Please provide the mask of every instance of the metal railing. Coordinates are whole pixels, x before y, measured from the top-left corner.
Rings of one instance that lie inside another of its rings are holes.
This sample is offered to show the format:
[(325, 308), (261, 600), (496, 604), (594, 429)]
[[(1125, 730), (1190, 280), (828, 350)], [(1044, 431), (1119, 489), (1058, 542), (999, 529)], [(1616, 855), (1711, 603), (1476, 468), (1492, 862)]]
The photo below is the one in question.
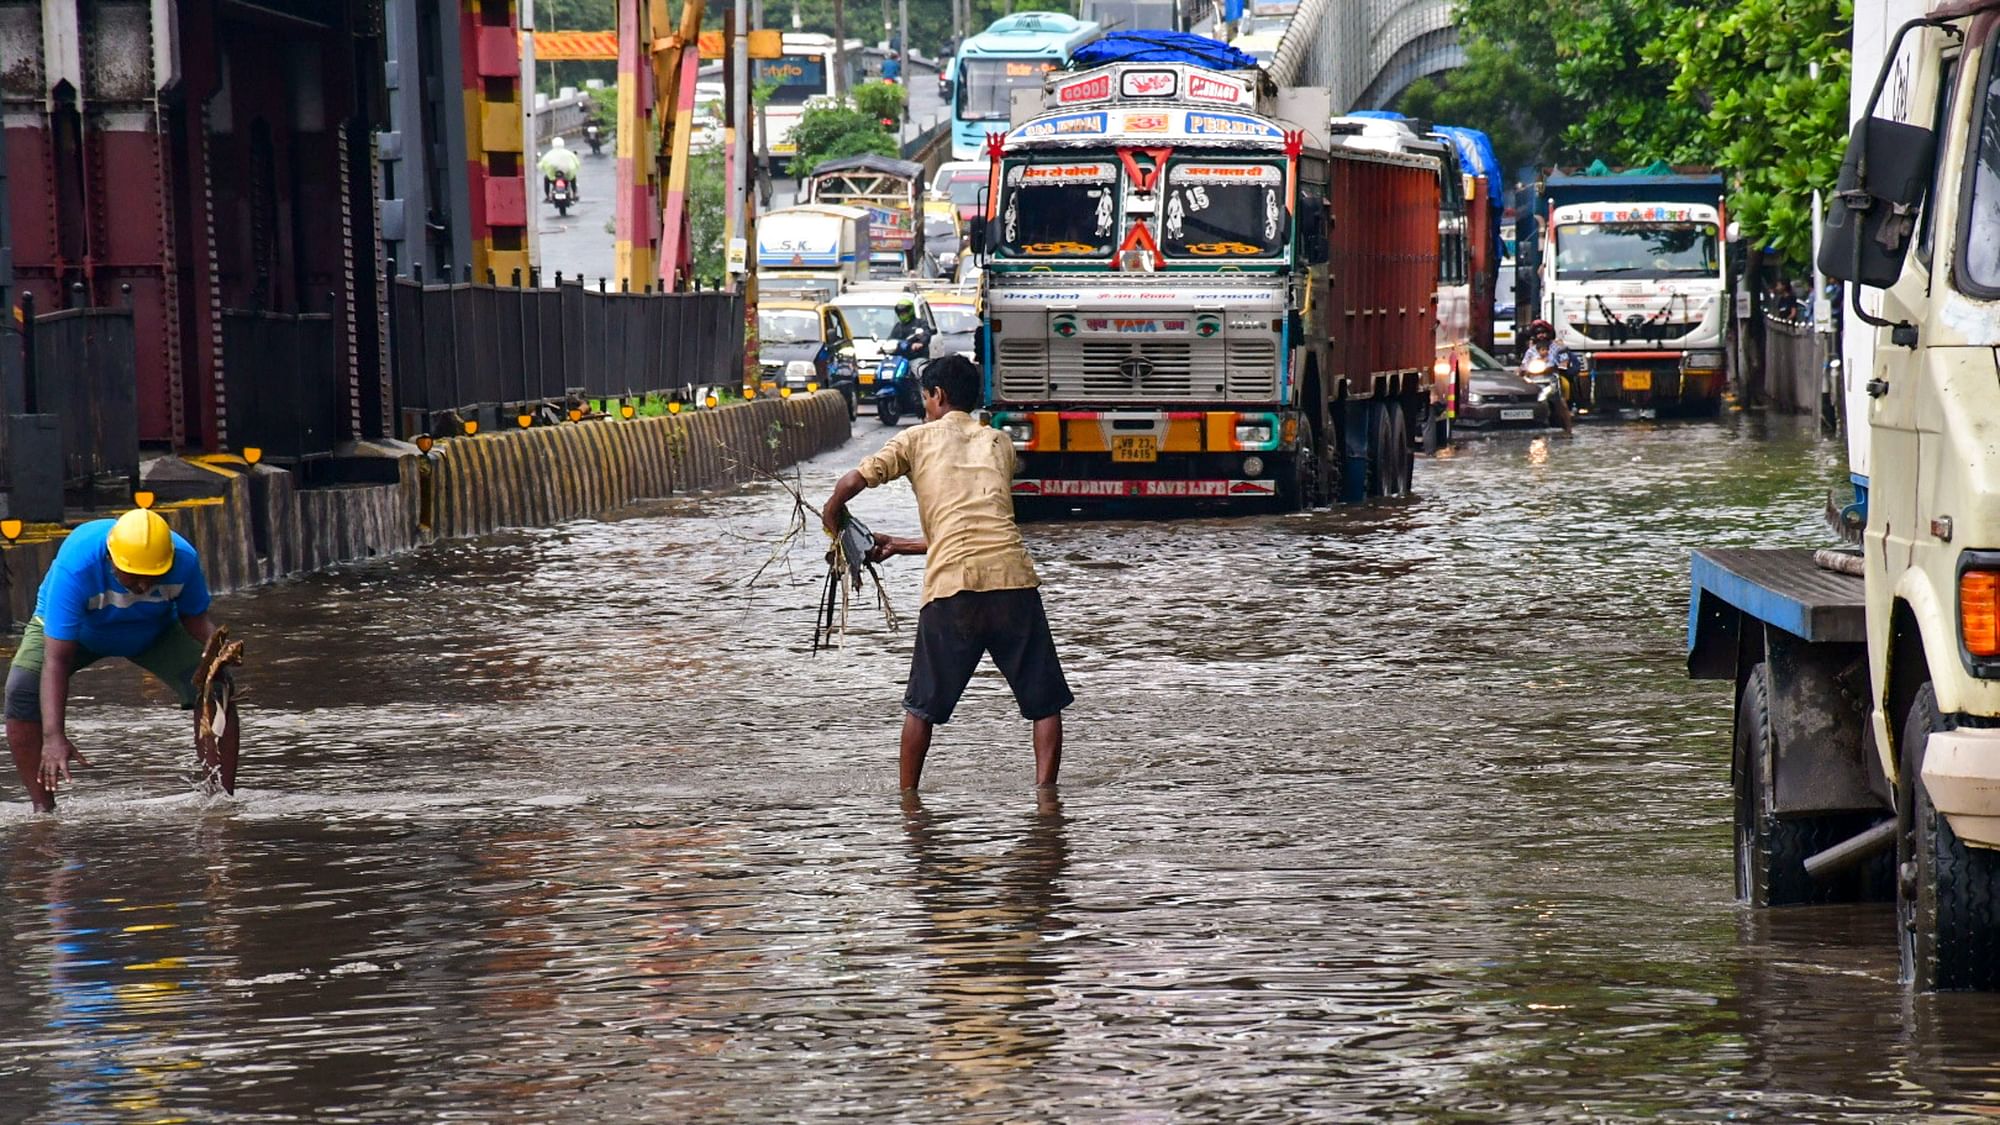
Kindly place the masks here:
[(725, 292), (632, 294), (588, 289), (576, 282), (549, 288), (519, 288), (476, 283), (431, 284), (398, 278), (391, 289), (390, 322), (397, 404), (403, 433), (431, 432), (446, 412), (472, 413), (484, 408), (511, 409), (575, 398), (627, 398), (709, 384), (735, 385), (741, 378), (746, 315), (741, 295)]
[(1815, 331), (1812, 323), (1768, 314), (1763, 318), (1765, 387), (1771, 406), (1790, 413), (1822, 414), (1831, 406), (1837, 407), (1839, 391), (1830, 362), (1835, 342), (1831, 333)]

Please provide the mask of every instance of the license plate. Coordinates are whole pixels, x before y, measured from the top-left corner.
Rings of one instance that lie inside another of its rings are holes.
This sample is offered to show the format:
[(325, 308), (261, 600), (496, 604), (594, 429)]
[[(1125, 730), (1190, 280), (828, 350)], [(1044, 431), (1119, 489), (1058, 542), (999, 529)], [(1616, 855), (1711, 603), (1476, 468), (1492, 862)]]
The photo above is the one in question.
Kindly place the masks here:
[(1500, 419), (1504, 421), (1526, 421), (1534, 419), (1535, 411), (1531, 408), (1511, 408), (1500, 410)]
[(874, 384), (875, 378), (873, 373), (864, 372), (859, 374), (858, 379), (859, 384), (865, 386)]
[(1112, 458), (1113, 462), (1155, 462), (1157, 458), (1157, 445), (1155, 436), (1118, 436), (1113, 439)]
[(1651, 372), (1644, 370), (1626, 370), (1621, 373), (1622, 389), (1626, 391), (1649, 391), (1651, 387)]

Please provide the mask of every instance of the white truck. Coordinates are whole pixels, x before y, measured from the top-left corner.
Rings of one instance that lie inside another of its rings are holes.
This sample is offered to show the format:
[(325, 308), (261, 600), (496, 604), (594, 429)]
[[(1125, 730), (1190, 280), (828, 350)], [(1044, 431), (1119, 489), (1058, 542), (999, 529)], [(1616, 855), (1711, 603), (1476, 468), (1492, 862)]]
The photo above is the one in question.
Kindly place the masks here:
[(871, 214), (866, 209), (830, 204), (809, 204), (773, 210), (757, 219), (756, 267), (759, 291), (762, 296), (791, 296), (824, 303), (868, 276)]
[(1539, 314), (1553, 325), (1561, 341), (1584, 358), (1589, 370), (1574, 393), (1581, 410), (1611, 412), (1621, 408), (1650, 408), (1657, 412), (1718, 413), (1726, 380), (1723, 180), (1713, 172), (1648, 171), (1621, 174), (1551, 175), (1542, 184), (1541, 236), (1529, 249), (1538, 259)]
[(1733, 765), (1738, 891), (1756, 906), (1894, 897), (1904, 973), (1917, 989), (2000, 989), (2000, 447), (1993, 430), (2000, 411), (2000, 157), (2000, 0), (1964, 0), (1892, 27), (1892, 5), (1857, 4), (1855, 123), (1820, 258), (1821, 268), (1849, 286), (1849, 326), (1861, 339), (1849, 352), (1851, 521), (1863, 529), (1858, 551), (1704, 550), (1692, 562), (1688, 665), (1692, 676), (1732, 681), (1736, 698)]

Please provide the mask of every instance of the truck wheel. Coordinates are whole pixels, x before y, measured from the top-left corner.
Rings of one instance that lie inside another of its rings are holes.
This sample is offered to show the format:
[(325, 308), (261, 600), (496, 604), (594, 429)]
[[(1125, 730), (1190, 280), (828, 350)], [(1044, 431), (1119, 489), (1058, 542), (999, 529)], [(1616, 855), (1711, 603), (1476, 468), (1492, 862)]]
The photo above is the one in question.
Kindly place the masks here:
[(1922, 783), (1921, 769), (1930, 733), (1948, 728), (1938, 711), (1934, 689), (1928, 682), (1919, 690), (1903, 726), (1900, 754), (1897, 917), (1904, 978), (1920, 990), (1994, 990), (2000, 987), (2000, 853), (1966, 846), (1932, 805)]
[(1411, 433), (1405, 408), (1402, 403), (1391, 403), (1386, 410), (1389, 419), (1390, 449), (1390, 483), (1386, 491), (1393, 496), (1408, 496), (1412, 493), (1415, 455)]
[(1742, 691), (1735, 717), (1733, 766), (1736, 879), (1737, 894), (1746, 904), (1757, 907), (1882, 900), (1892, 884), (1891, 859), (1886, 853), (1823, 879), (1815, 879), (1806, 873), (1804, 859), (1864, 831), (1881, 818), (1874, 813), (1848, 813), (1779, 817), (1772, 810), (1771, 768), (1778, 750), (1771, 720), (1771, 689), (1769, 665), (1760, 662), (1752, 669)]
[(1368, 426), (1369, 442), (1365, 496), (1371, 501), (1390, 494), (1394, 477), (1391, 462), (1393, 439), (1389, 426), (1389, 413), (1385, 403), (1371, 400), (1363, 408), (1369, 412)]

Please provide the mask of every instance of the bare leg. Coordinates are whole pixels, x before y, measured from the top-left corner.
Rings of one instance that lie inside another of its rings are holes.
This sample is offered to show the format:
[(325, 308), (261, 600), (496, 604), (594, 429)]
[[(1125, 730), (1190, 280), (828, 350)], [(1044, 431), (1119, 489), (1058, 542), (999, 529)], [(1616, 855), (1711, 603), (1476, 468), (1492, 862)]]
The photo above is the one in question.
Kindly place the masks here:
[(6, 720), (6, 733), (17, 772), (27, 791), (34, 809), (41, 812), (53, 812), (55, 805), (52, 794), (42, 786), (39, 778), (41, 756), (42, 724), (10, 718)]
[(934, 730), (933, 723), (906, 712), (900, 742), (899, 776), (901, 790), (908, 791), (917, 789)]
[(1035, 768), (1035, 786), (1052, 786), (1056, 784), (1060, 768), (1063, 738), (1062, 716), (1058, 714), (1035, 721), (1033, 731), (1033, 740), (1036, 763)]

